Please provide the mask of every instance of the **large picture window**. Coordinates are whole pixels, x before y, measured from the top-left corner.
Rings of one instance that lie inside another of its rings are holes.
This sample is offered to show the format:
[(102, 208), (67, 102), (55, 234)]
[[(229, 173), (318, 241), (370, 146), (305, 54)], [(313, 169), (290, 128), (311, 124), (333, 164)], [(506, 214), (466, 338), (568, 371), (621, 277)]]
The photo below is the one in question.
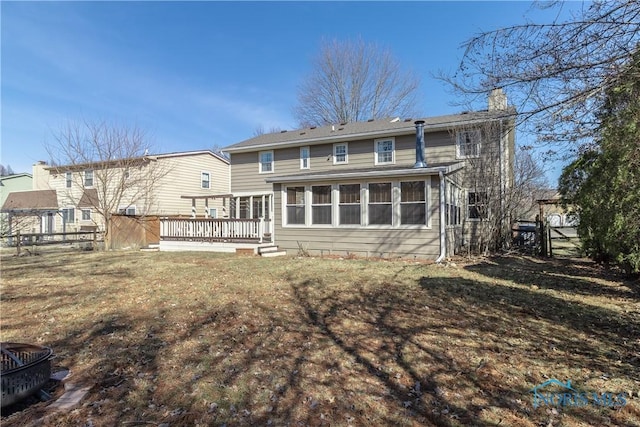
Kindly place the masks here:
[(360, 184), (347, 184), (339, 186), (339, 223), (342, 225), (348, 225), (361, 224), (361, 211)]
[(325, 185), (321, 186), (312, 186), (312, 224), (331, 224), (332, 222), (331, 213), (332, 215), (331, 186), (329, 185)]
[(375, 225), (392, 225), (392, 187), (391, 183), (370, 183), (368, 187), (369, 191), (368, 212), (368, 223)]
[(286, 191), (287, 195), (286, 211), (287, 213), (287, 224), (305, 224), (305, 187), (287, 187)]
[(426, 225), (426, 200), (425, 181), (409, 181), (407, 182), (401, 182), (401, 202), (400, 206), (401, 214), (401, 224), (406, 225)]

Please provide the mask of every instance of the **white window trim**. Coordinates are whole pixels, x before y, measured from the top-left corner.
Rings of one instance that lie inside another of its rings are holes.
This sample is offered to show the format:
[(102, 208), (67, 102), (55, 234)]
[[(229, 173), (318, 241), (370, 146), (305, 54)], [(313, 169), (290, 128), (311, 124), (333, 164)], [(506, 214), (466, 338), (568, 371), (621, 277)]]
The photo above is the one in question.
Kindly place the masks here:
[[(336, 165), (348, 164), (348, 142), (343, 142), (345, 143), (337, 143), (333, 144), (333, 164)], [(337, 161), (337, 156), (336, 151), (338, 146), (344, 146), (345, 148), (345, 160), (343, 161)]]
[[(76, 222), (76, 210), (75, 206), (67, 206), (63, 208), (62, 209), (62, 219), (64, 224), (75, 224)], [(73, 221), (69, 222), (66, 221), (65, 216), (65, 211), (73, 211)]]
[[(90, 208), (82, 208), (81, 211), (81, 221), (92, 221), (92, 213)], [(85, 212), (89, 212), (89, 217), (88, 219), (84, 219), (84, 214)]]
[(65, 188), (72, 188), (73, 184), (73, 177), (72, 172), (66, 172), (65, 175)]
[[(432, 213), (431, 176), (427, 176), (416, 179), (409, 177), (391, 180), (387, 179), (382, 180), (351, 182), (347, 181), (332, 184), (324, 181), (316, 182), (309, 184), (299, 184), (291, 183), (283, 186), (281, 190), (282, 228), (303, 228), (320, 229), (324, 228), (337, 229), (354, 229), (363, 230), (370, 229), (391, 230), (425, 230), (432, 229)], [(413, 181), (423, 181), (425, 185), (425, 224), (401, 224), (401, 182), (411, 182)], [(369, 194), (369, 184), (382, 182), (386, 183), (391, 182), (392, 200), (392, 224), (369, 224), (368, 218)], [(339, 185), (360, 184), (360, 192), (361, 220), (360, 224), (340, 224), (339, 211)], [(312, 224), (312, 186), (331, 185), (332, 191), (332, 224)], [(304, 187), (305, 201), (305, 224), (288, 224), (287, 209), (287, 187)]]
[[(310, 146), (302, 146), (304, 147), (300, 147), (300, 169), (310, 169)], [(303, 153), (305, 149), (307, 153), (307, 157), (303, 157)], [(304, 164), (304, 160), (306, 160), (306, 167)]]
[[(201, 171), (201, 176), (200, 181), (201, 189), (211, 189), (211, 173), (208, 171)], [(204, 184), (204, 178), (203, 180), (205, 173), (208, 177), (208, 181), (207, 179), (208, 186), (206, 187), (202, 184)]]
[[(216, 219), (218, 218), (218, 212), (217, 214), (218, 208), (211, 208), (210, 206), (208, 213), (209, 218)], [(213, 211), (213, 216), (212, 214)]]
[[(283, 185), (281, 191), (282, 221), (282, 227), (287, 228), (305, 228), (309, 226), (310, 220), (310, 209), (307, 208), (308, 204), (308, 200), (310, 188), (309, 186), (297, 184), (290, 184), (286, 185)], [(287, 199), (287, 187), (304, 187), (304, 198), (305, 196), (304, 204), (305, 216), (304, 214), (305, 223), (301, 224), (289, 224), (288, 220)]]
[[(481, 133), (480, 129), (461, 129), (456, 132), (456, 139), (455, 143), (456, 147), (456, 158), (460, 159), (479, 158), (482, 147), (481, 140)], [(469, 133), (474, 133), (474, 138), (477, 142), (477, 150), (478, 154), (474, 155), (463, 155), (461, 152), (461, 136)]]
[[(258, 159), (259, 173), (262, 174), (274, 173), (275, 167), (275, 163), (274, 150), (267, 150), (263, 151), (259, 151), (258, 154)], [(271, 170), (267, 171), (263, 171), (262, 168), (262, 155), (266, 153), (270, 153), (271, 155)]]
[[(382, 138), (374, 140), (374, 165), (390, 165), (395, 164), (396, 159), (395, 152), (395, 140), (394, 136), (389, 138)], [(385, 162), (380, 162), (379, 159), (379, 150), (378, 152), (379, 143), (386, 141), (391, 141), (392, 146), (391, 153), (391, 157), (392, 157), (391, 161)]]

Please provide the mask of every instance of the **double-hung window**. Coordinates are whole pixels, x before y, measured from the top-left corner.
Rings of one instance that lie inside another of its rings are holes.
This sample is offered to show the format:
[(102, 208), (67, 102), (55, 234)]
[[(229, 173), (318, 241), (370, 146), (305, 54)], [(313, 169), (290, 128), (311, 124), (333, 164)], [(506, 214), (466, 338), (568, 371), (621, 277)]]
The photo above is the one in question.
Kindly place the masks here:
[(81, 212), (83, 221), (90, 221), (91, 219), (91, 209), (82, 209)]
[(85, 170), (84, 173), (84, 186), (87, 187), (93, 187), (94, 183), (94, 171), (92, 170)]
[(468, 192), (468, 219), (479, 220), (488, 218), (487, 203), (488, 200), (486, 192)]
[(287, 187), (286, 192), (286, 197), (287, 203), (286, 202), (287, 224), (296, 225), (305, 224), (305, 188), (301, 186), (299, 187)]
[(333, 156), (334, 164), (348, 164), (348, 144), (346, 143), (333, 144)]
[(330, 225), (332, 222), (332, 197), (331, 199), (332, 190), (331, 185), (324, 185), (320, 186), (312, 186), (312, 224), (316, 225), (319, 224), (326, 224)]
[(361, 224), (361, 209), (360, 184), (348, 184), (344, 185), (339, 185), (339, 223), (342, 225), (357, 225)]
[(426, 225), (426, 194), (425, 181), (409, 181), (400, 183), (401, 193), (401, 201), (400, 205), (401, 217), (401, 224), (406, 225)]
[(274, 169), (274, 154), (272, 150), (270, 151), (265, 151), (259, 152), (259, 173), (273, 173)]
[(458, 158), (470, 158), (479, 157), (480, 153), (481, 133), (479, 129), (467, 130), (458, 131), (456, 137), (456, 149)]
[(300, 150), (300, 169), (309, 169), (310, 167), (310, 147), (306, 146), (307, 147), (301, 147)]
[(375, 165), (393, 164), (395, 160), (394, 155), (394, 139), (392, 138), (385, 139), (375, 140), (374, 145), (375, 143)]
[(210, 173), (208, 172), (202, 172), (201, 175), (201, 188), (204, 189), (209, 189), (210, 187)]
[(66, 172), (65, 174), (65, 178), (66, 188), (71, 188), (72, 186), (72, 172)]
[(65, 224), (74, 223), (75, 221), (75, 208), (71, 207), (69, 208), (63, 208), (62, 211), (63, 221)]
[(368, 203), (368, 223), (371, 225), (391, 225), (393, 212), (392, 203), (392, 184), (390, 183), (370, 183), (368, 186), (368, 194), (369, 198)]

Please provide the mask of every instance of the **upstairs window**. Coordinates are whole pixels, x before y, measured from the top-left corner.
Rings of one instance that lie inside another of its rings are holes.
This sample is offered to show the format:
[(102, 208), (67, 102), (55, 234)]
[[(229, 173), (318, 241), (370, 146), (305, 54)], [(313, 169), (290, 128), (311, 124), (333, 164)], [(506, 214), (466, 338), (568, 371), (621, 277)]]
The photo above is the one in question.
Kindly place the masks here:
[(85, 170), (84, 173), (84, 186), (87, 187), (93, 187), (94, 183), (94, 171), (92, 170)]
[(406, 225), (426, 225), (426, 196), (425, 181), (412, 181), (408, 182), (401, 182), (401, 201), (400, 205), (401, 211), (401, 224)]
[(287, 220), (287, 224), (294, 224), (298, 225), (300, 224), (305, 225), (305, 187), (287, 187), (286, 191), (287, 195), (286, 199), (287, 201), (286, 206)]
[(312, 224), (332, 224), (332, 212), (331, 185), (324, 185), (322, 186), (312, 186)]
[(274, 171), (274, 167), (273, 163), (274, 159), (273, 151), (264, 151), (259, 153), (259, 173), (271, 173)]
[(369, 191), (368, 212), (369, 224), (374, 225), (392, 225), (392, 186), (390, 182), (388, 183), (370, 183), (368, 187)]
[(310, 167), (310, 148), (308, 147), (301, 147), (300, 150), (300, 169), (309, 169)]
[(394, 138), (384, 139), (374, 141), (375, 147), (375, 165), (393, 164), (395, 160), (394, 155)]
[(479, 157), (480, 153), (480, 144), (481, 140), (480, 135), (481, 135), (480, 130), (476, 129), (477, 130), (466, 130), (457, 132), (456, 149), (457, 153), (457, 158), (472, 158)]
[(207, 172), (202, 172), (201, 175), (201, 188), (204, 189), (209, 189), (210, 187), (210, 174)]
[(334, 164), (348, 164), (348, 143), (342, 143), (340, 144), (334, 144), (333, 149), (333, 154)]
[(66, 188), (71, 188), (72, 186), (72, 172), (66, 172), (65, 177), (65, 182)]
[(357, 225), (361, 224), (361, 207), (360, 188), (360, 184), (349, 184), (345, 185), (339, 185), (339, 192), (340, 196), (339, 203), (339, 223), (342, 225)]

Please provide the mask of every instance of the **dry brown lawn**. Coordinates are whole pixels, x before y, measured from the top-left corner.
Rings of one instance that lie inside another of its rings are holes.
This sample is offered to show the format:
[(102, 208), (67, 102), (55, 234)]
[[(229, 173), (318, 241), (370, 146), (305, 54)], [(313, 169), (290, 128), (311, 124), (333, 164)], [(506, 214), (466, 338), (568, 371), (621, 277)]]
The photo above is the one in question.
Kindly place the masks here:
[[(582, 261), (545, 261), (517, 256), (460, 262), (446, 266), (413, 262), (337, 259), (238, 257), (205, 253), (79, 252), (53, 252), (23, 257), (2, 255), (1, 340), (43, 344), (55, 350), (54, 368), (70, 368), (69, 383), (92, 388), (76, 409), (51, 414), (48, 401), (2, 411), (2, 426), (44, 425), (69, 426), (251, 426), (255, 425), (292, 426), (431, 426), (533, 426), (640, 425), (640, 286)], [(534, 407), (532, 388), (551, 378), (570, 382), (577, 391), (624, 394), (627, 405), (620, 407), (595, 406)]]

